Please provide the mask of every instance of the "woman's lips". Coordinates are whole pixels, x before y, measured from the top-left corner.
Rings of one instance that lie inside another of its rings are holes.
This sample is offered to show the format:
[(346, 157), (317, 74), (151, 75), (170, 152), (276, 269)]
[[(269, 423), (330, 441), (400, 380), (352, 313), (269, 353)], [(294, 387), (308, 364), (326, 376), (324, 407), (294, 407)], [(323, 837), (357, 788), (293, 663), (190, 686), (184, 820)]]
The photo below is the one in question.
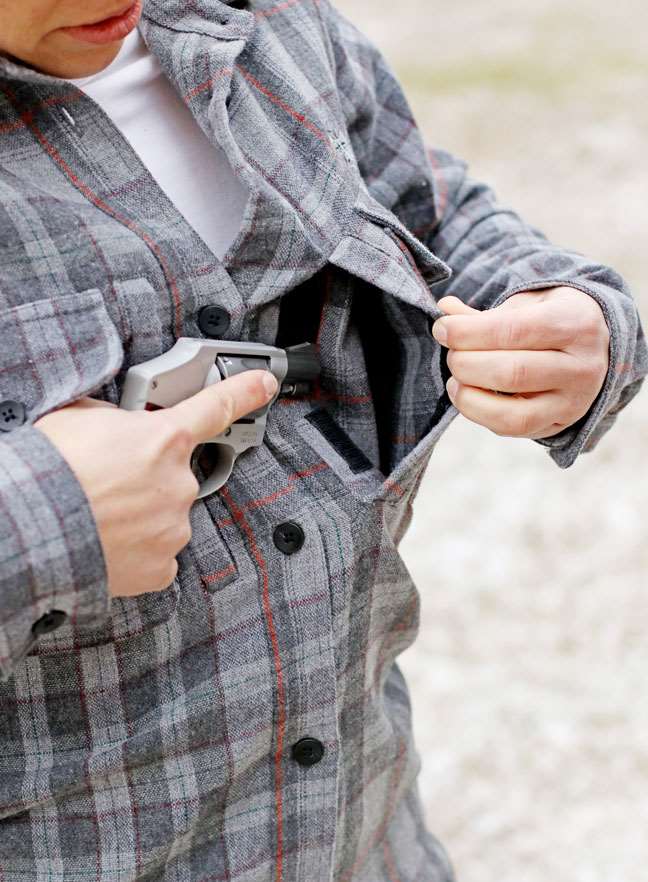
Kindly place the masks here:
[(107, 44), (124, 39), (138, 24), (142, 10), (142, 0), (137, 0), (123, 13), (93, 24), (61, 28), (62, 32), (75, 39), (92, 44)]

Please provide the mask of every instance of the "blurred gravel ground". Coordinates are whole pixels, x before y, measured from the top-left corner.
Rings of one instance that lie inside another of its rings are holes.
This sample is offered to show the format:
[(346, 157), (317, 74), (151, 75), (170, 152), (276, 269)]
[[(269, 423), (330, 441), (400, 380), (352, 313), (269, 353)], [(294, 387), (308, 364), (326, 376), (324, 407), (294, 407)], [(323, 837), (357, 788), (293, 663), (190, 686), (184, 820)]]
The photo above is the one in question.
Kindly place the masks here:
[[(422, 594), (422, 629), (416, 645), (403, 656), (402, 666), (411, 685), (416, 732), (423, 763), (420, 780), (429, 826), (448, 848), (460, 882), (645, 882), (648, 878), (648, 547), (644, 515), (648, 498), (648, 478), (643, 455), (648, 443), (648, 384), (597, 447), (561, 471), (541, 446), (524, 439), (502, 438), (458, 416), (436, 447), (402, 551)], [(403, 0), (339, 0), (338, 6), (377, 42), (399, 74), (427, 140), (468, 160), (471, 175), (492, 185), (500, 198), (555, 242), (615, 267), (630, 283), (648, 331), (648, 100), (648, 6), (635, 0), (603, 5), (589, 0), (465, 1), (451, 5)]]

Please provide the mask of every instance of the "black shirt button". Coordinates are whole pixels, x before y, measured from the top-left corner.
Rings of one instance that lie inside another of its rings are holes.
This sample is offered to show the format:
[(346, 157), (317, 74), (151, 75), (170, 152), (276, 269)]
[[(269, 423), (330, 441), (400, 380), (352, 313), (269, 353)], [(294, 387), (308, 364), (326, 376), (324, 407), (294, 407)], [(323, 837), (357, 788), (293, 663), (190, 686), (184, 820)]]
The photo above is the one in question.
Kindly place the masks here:
[(0, 431), (8, 432), (24, 424), (26, 420), (26, 411), (24, 405), (20, 402), (12, 400), (5, 400), (0, 403)]
[(45, 614), (32, 625), (32, 633), (36, 636), (40, 636), (44, 634), (55, 630), (61, 626), (68, 616), (64, 611), (58, 610), (52, 610)]
[(301, 765), (306, 767), (311, 766), (320, 762), (324, 754), (324, 746), (319, 740), (309, 737), (305, 737), (293, 745), (292, 750), (292, 758)]
[(226, 309), (219, 306), (204, 306), (200, 311), (198, 317), (198, 324), (201, 331), (207, 337), (217, 339), (226, 333), (230, 325), (230, 316)]
[(305, 539), (305, 535), (303, 530), (300, 525), (294, 522), (289, 521), (280, 524), (276, 527), (273, 533), (273, 540), (275, 545), (279, 550), (288, 555), (292, 554), (300, 550), (304, 543)]

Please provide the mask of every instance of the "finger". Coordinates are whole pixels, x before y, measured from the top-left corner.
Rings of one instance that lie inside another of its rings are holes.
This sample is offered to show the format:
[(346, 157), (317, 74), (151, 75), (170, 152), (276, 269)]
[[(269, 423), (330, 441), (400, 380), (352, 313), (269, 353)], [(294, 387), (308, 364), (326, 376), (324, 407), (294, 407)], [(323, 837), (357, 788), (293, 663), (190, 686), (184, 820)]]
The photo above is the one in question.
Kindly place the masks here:
[(443, 311), (446, 315), (479, 313), (479, 310), (465, 303), (457, 297), (453, 295), (447, 295), (441, 298), (440, 298), (437, 304)]
[(118, 405), (114, 404), (111, 402), (106, 401), (89, 397), (83, 397), (73, 402), (67, 406), (80, 408), (103, 407), (109, 407), (118, 409)]
[(531, 439), (543, 439), (551, 437), (558, 434), (563, 431), (566, 427), (564, 424), (552, 423), (541, 430), (530, 434), (527, 437)]
[(435, 322), (432, 329), (433, 334), (437, 340), (440, 326), (447, 332), (447, 340), (440, 339), (441, 343), (451, 349), (466, 350), (496, 350), (509, 349), (560, 350), (568, 348), (579, 332), (578, 313), (564, 307), (564, 302), (545, 300), (514, 309), (495, 308), (466, 314), (446, 315)]
[[(498, 435), (516, 437), (544, 437), (550, 426), (552, 431), (560, 431), (578, 418), (565, 413), (566, 405), (562, 395), (556, 391), (538, 393), (527, 397), (520, 395), (501, 396), (492, 391), (459, 384), (455, 393), (449, 392), (452, 403), (466, 418), (489, 429)], [(561, 414), (566, 414), (561, 422)]]
[(277, 383), (273, 374), (264, 370), (250, 370), (209, 386), (192, 396), (177, 404), (162, 411), (153, 411), (150, 416), (164, 415), (165, 419), (172, 418), (177, 424), (190, 432), (194, 446), (205, 442), (222, 432), (238, 419), (266, 404), (277, 391)]
[(586, 383), (589, 387), (590, 377), (586, 376), (585, 365), (567, 353), (550, 350), (518, 350), (472, 351), (448, 350), (447, 363), (452, 374), (461, 384), (506, 392), (526, 393), (543, 391), (575, 389)]

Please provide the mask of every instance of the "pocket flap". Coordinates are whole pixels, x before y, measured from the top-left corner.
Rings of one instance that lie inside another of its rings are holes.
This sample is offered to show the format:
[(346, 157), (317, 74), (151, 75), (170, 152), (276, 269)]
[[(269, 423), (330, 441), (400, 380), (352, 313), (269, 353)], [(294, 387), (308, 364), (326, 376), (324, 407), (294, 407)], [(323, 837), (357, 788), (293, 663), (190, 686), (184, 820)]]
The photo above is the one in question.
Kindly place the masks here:
[(0, 311), (0, 399), (23, 403), (30, 423), (49, 412), (97, 390), (117, 374), (123, 361), (124, 353), (121, 337), (106, 308), (101, 292), (96, 288), (23, 304)]

